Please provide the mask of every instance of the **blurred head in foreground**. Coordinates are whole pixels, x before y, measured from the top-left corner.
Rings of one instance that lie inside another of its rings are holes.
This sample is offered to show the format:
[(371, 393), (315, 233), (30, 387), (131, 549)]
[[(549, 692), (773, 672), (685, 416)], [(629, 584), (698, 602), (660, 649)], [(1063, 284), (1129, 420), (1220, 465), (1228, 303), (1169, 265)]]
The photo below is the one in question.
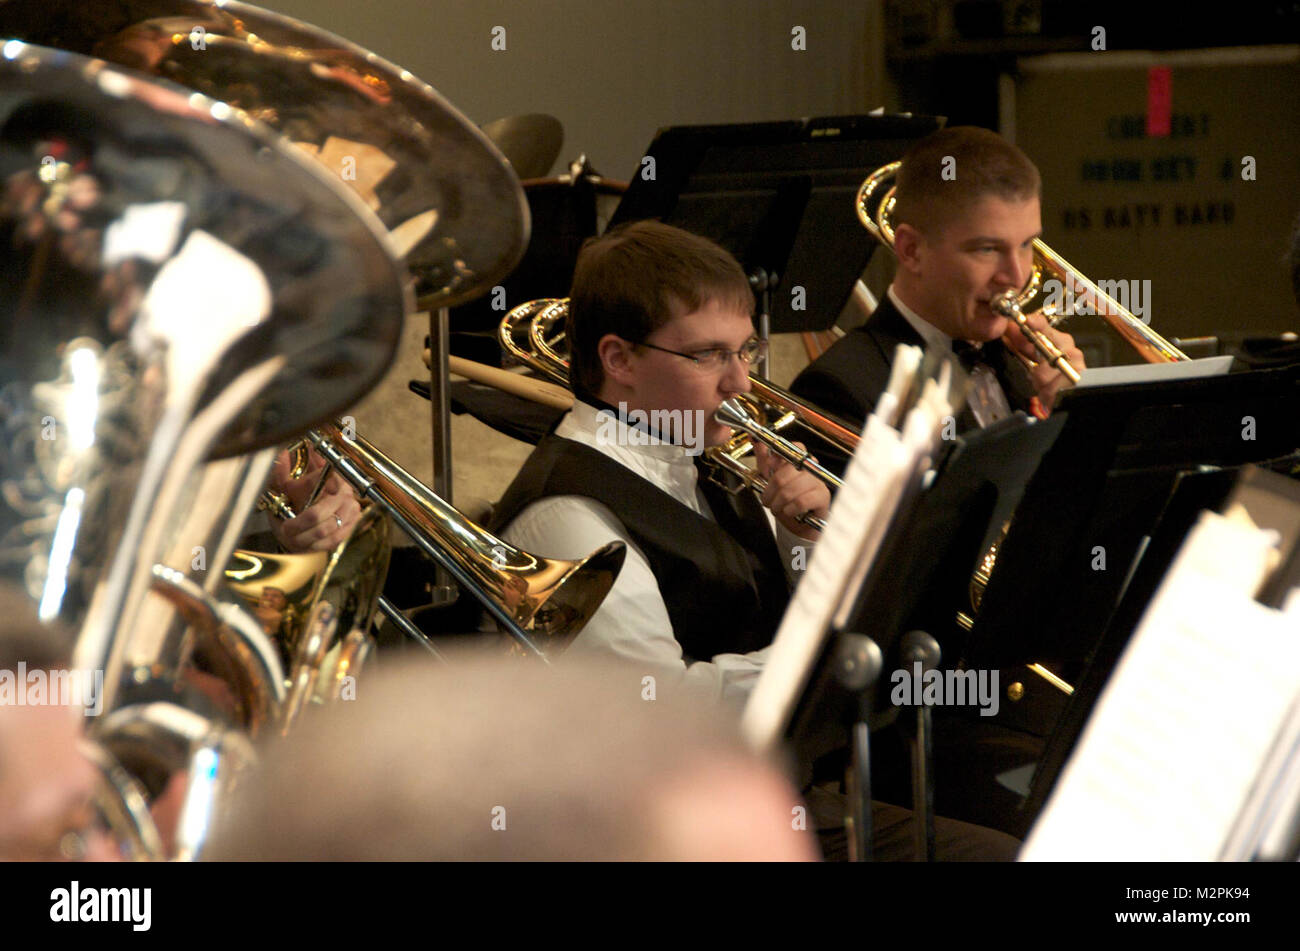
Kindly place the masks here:
[(642, 671), (567, 663), (557, 669), (526, 662), (460, 658), (445, 668), (420, 664), (362, 674), (355, 699), (313, 711), (288, 740), (266, 750), (261, 768), (245, 784), (207, 852), (214, 860), (811, 860), (818, 856), (798, 795), (774, 766), (745, 749), (734, 726), (718, 710), (664, 698), (648, 699)]
[(0, 583), (0, 861), (84, 859), (111, 860), (118, 856), (107, 836), (96, 827), (92, 804), (98, 773), (80, 746), (87, 721), (83, 707), (66, 699), (48, 685), (58, 682), (47, 673), (65, 668), (71, 643), (64, 630), (40, 625), (31, 601), (12, 584)]

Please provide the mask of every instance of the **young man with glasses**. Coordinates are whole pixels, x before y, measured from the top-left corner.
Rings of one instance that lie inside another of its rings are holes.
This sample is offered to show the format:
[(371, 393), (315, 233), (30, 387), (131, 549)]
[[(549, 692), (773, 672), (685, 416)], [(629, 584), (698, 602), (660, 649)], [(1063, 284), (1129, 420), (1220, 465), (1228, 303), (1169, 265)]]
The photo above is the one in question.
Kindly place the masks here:
[(696, 465), (704, 448), (724, 442), (732, 431), (712, 418), (721, 401), (749, 391), (748, 375), (764, 348), (754, 336), (752, 291), (738, 262), (713, 242), (657, 222), (637, 222), (587, 242), (576, 264), (568, 326), (575, 406), (538, 445), (496, 508), (493, 526), (508, 542), (547, 557), (580, 558), (613, 539), (627, 543), (628, 556), (616, 585), (568, 651), (612, 655), (643, 667), (659, 689), (682, 687), (717, 697), (741, 699), (756, 679), (785, 608), (797, 567), (805, 564), (818, 533), (797, 519), (806, 513), (826, 517), (830, 491), (815, 477), (759, 449), (758, 462), (769, 486), (761, 501), (750, 491), (729, 492)]
[[(825, 483), (756, 447), (757, 465), (769, 484), (760, 502), (752, 491), (729, 492), (696, 466), (702, 447), (726, 442), (732, 430), (712, 420), (721, 401), (748, 391), (751, 366), (762, 353), (752, 322), (754, 300), (745, 275), (733, 257), (713, 242), (659, 223), (639, 221), (587, 242), (576, 263), (566, 335), (570, 343), (570, 384), (577, 398), (573, 408), (538, 445), (498, 505), (491, 528), (513, 544), (547, 557), (580, 558), (613, 539), (627, 543), (629, 553), (616, 584), (565, 655), (612, 655), (627, 663), (633, 676), (627, 686), (649, 700), (647, 676), (665, 697), (673, 688), (737, 703), (747, 695), (761, 671), (797, 574), (819, 533), (798, 520), (807, 512), (825, 519), (831, 501)], [(940, 859), (1008, 859), (1017, 850), (1015, 839), (987, 830), (939, 818), (935, 826)], [(877, 859), (910, 859), (911, 813), (877, 803), (873, 812)], [(813, 813), (831, 825), (822, 845), (830, 858), (843, 852), (843, 832), (835, 832), (843, 802), (823, 791)]]

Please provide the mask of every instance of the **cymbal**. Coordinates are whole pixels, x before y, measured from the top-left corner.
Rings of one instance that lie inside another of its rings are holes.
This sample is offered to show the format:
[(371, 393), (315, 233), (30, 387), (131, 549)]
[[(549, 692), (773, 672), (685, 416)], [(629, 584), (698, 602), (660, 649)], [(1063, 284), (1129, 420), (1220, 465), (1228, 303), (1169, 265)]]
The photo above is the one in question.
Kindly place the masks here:
[(428, 84), (367, 50), (309, 24), (233, 0), (117, 0), (88, 7), (84, 0), (0, 0), (0, 35), (94, 56), (174, 82), (236, 107), (288, 137), (362, 197), (389, 230), (415, 281), (421, 307), (449, 306), (483, 294), (513, 269), (527, 245), (529, 217), (517, 176), (491, 141)]
[(527, 114), (497, 119), (484, 125), (481, 130), (506, 156), (521, 179), (539, 178), (547, 175), (561, 152), (564, 139), (563, 127), (559, 120), (547, 114)]

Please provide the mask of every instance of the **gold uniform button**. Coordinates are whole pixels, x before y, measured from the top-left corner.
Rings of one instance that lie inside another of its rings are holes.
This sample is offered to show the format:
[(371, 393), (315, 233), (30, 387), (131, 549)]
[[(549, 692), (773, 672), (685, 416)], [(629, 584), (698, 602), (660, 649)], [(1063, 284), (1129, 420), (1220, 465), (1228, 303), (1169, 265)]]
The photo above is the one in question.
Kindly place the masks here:
[(1007, 695), (1011, 701), (1016, 702), (1020, 700), (1024, 694), (1024, 687), (1021, 682), (1017, 681), (1010, 684), (1007, 689)]

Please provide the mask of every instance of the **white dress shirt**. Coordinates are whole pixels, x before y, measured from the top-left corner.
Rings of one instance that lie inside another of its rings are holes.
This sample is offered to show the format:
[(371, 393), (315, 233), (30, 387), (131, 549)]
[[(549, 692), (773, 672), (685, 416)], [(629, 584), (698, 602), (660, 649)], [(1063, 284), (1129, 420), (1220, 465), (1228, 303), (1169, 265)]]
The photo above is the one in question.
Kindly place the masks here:
[[(989, 366), (981, 363), (969, 371), (972, 385), (968, 396), (972, 412), (978, 425), (982, 428), (1011, 415), (1012, 411), (1005, 390)], [(953, 338), (927, 321), (902, 302), (891, 283), (886, 294), (904, 318), (922, 338), (927, 348), (946, 354), (952, 353)], [(973, 346), (981, 347), (982, 343)]]
[[(756, 681), (771, 648), (745, 654), (720, 654), (708, 662), (685, 663), (661, 591), (648, 561), (609, 507), (588, 497), (568, 495), (543, 498), (524, 508), (501, 533), (507, 542), (543, 557), (579, 559), (614, 539), (627, 544), (627, 556), (618, 578), (600, 607), (568, 649), (568, 654), (609, 654), (644, 667), (645, 675), (655, 677), (656, 688), (685, 689), (728, 701), (742, 702)], [(698, 485), (695, 461), (684, 447), (663, 442), (577, 400), (561, 421), (555, 434), (597, 450), (708, 519), (714, 518)], [(792, 584), (811, 557), (813, 543), (789, 532), (769, 515)]]

